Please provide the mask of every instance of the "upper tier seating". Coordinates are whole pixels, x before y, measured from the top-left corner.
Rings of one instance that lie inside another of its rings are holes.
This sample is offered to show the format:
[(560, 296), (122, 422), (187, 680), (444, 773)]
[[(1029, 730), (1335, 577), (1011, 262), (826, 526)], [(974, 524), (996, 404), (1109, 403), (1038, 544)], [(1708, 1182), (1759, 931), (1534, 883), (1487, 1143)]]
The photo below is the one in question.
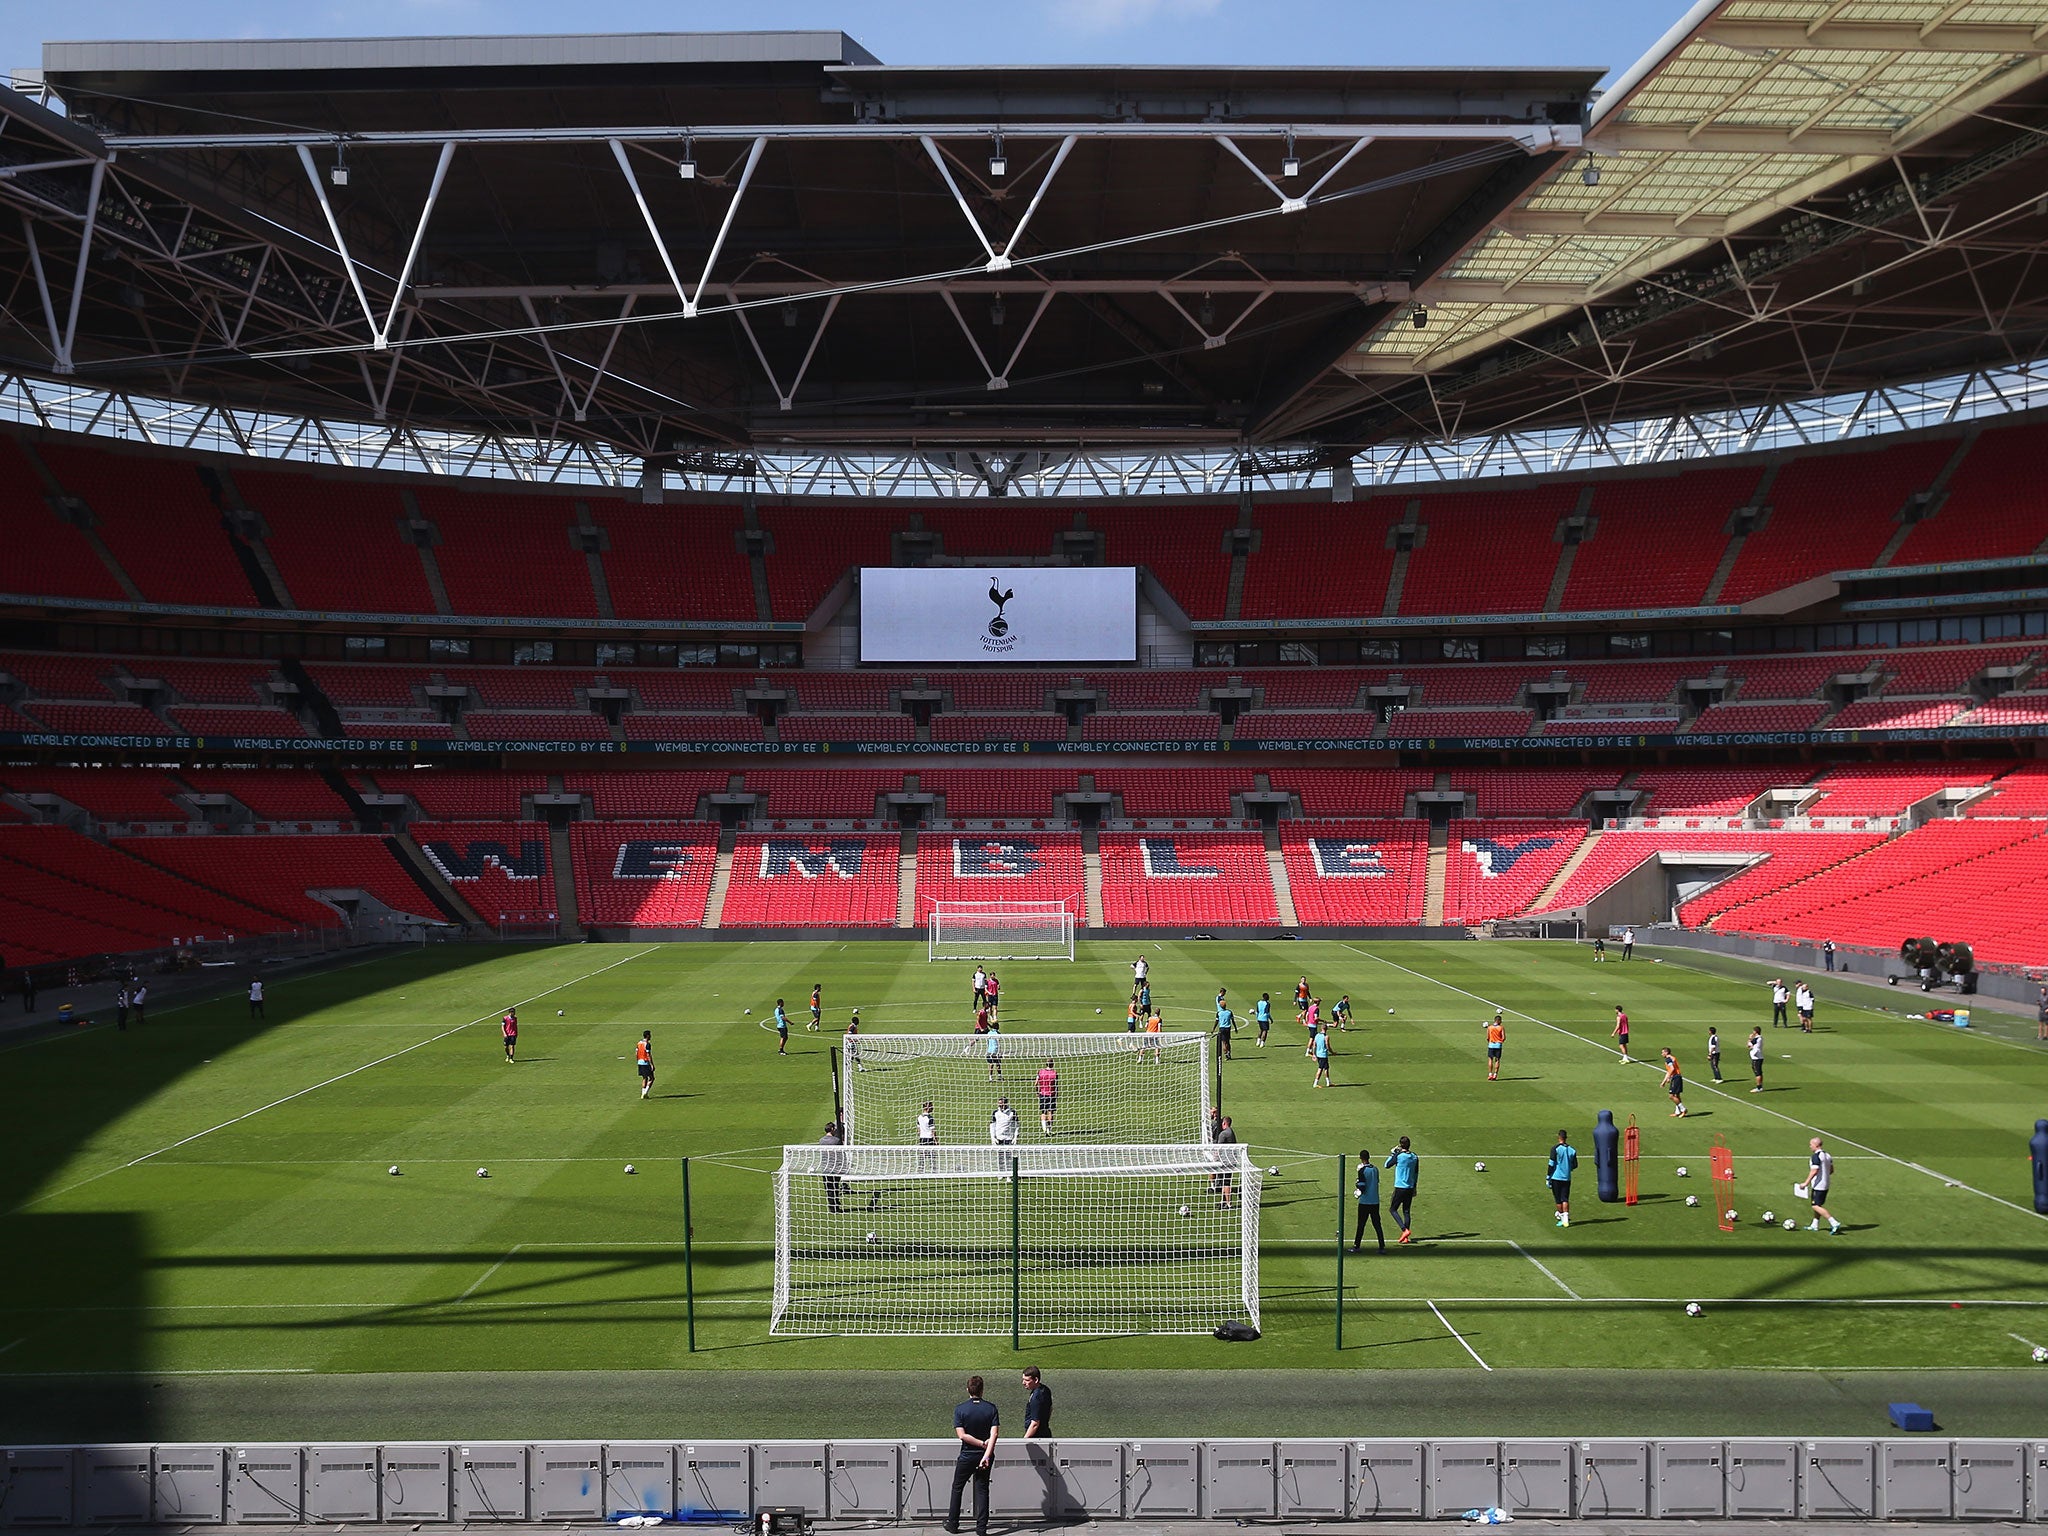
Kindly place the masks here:
[(112, 454), (101, 449), (48, 442), (38, 448), (44, 463), (68, 493), (89, 505), (99, 539), (148, 601), (250, 608), (258, 603), (222, 522), (222, 513), (209, 496), (192, 461), (155, 456)]
[(600, 616), (585, 559), (572, 548), (570, 531), (577, 519), (573, 502), (565, 499), (503, 493), (497, 490), (420, 486), (414, 492), (421, 514), (434, 524), (441, 539), (434, 552), (451, 608), (456, 614)]
[(95, 819), (118, 822), (189, 822), (195, 819), (188, 809), (168, 797), (178, 791), (178, 784), (165, 773), (151, 769), (111, 768), (41, 768), (22, 767), (0, 770), (0, 779), (9, 790), (20, 793), (46, 792), (81, 808)]
[(1089, 525), (1103, 533), (1103, 565), (1137, 565), (1147, 567), (1192, 619), (1221, 619), (1225, 616), (1231, 560), (1224, 553), (1224, 537), (1236, 524), (1238, 515), (1234, 506), (1185, 505), (1155, 508), (1121, 507), (1089, 510)]
[(481, 920), (490, 925), (509, 919), (529, 920), (556, 911), (556, 890), (551, 874), (548, 829), (538, 822), (415, 822), (406, 829), (430, 862)]
[(1443, 917), (1445, 924), (1468, 924), (1525, 913), (1574, 852), (1588, 831), (1583, 821), (1458, 820), (1449, 825)]
[(297, 718), (282, 708), (260, 707), (214, 707), (172, 706), (169, 713), (180, 729), (193, 735), (207, 737), (304, 738), (311, 735)]
[(1082, 921), (1084, 880), (1082, 843), (1079, 834), (1008, 830), (1001, 832), (954, 832), (921, 834), (918, 840), (916, 898), (918, 922), (924, 923), (935, 903), (970, 903), (1000, 901), (1051, 901), (1064, 903), (1079, 925)]
[(1739, 815), (1768, 788), (1805, 783), (1810, 770), (1793, 767), (1757, 767), (1671, 768), (1651, 767), (1638, 772), (1631, 784), (1644, 796), (1637, 801), (1637, 814), (1662, 817), (1678, 815), (1730, 816)]
[(1431, 710), (1412, 709), (1395, 712), (1386, 723), (1386, 738), (1410, 740), (1441, 737), (1494, 737), (1527, 735), (1535, 718), (1530, 710), (1522, 709), (1489, 711), (1479, 710)]
[(1093, 776), (1096, 790), (1120, 795), (1126, 817), (1194, 817), (1225, 818), (1233, 816), (1232, 796), (1254, 789), (1252, 770), (1233, 767), (1127, 767), (1106, 765), (1095, 768)]
[(1054, 553), (1058, 532), (1075, 527), (1075, 511), (1014, 502), (1004, 505), (1000, 516), (991, 516), (987, 506), (921, 508), (925, 529), (940, 536), (942, 554), (948, 557), (968, 556), (983, 560), (1017, 557), (1039, 560)]
[(1828, 712), (1829, 706), (1818, 701), (1803, 703), (1716, 704), (1702, 711), (1687, 728), (1687, 733), (1766, 733), (1806, 731), (1814, 727)]
[(1240, 616), (1249, 619), (1300, 617), (1375, 617), (1381, 615), (1395, 556), (1390, 547), (1390, 529), (1402, 519), (1407, 497), (1396, 494), (1354, 504), (1260, 505), (1255, 514), (1260, 548), (1247, 561)]
[(1819, 801), (1803, 808), (1808, 816), (1887, 816), (1902, 813), (1907, 807), (1945, 787), (1978, 785), (1990, 782), (1999, 772), (1994, 765), (1962, 763), (1946, 764), (1876, 763), (1838, 766), (1825, 772), (1814, 784), (1823, 792)]
[(892, 562), (891, 533), (908, 527), (908, 509), (894, 508), (763, 506), (759, 521), (773, 544), (765, 563), (774, 619), (805, 621), (845, 573), (862, 566), (889, 566)]
[(128, 596), (82, 532), (62, 519), (49, 505), (44, 484), (19, 443), (12, 437), (0, 438), (0, 511), (4, 511), (7, 546), (7, 573), (0, 577), (0, 589), (121, 601)]
[(260, 835), (130, 838), (117, 840), (115, 846), (126, 853), (253, 906), (278, 914), (292, 926), (331, 927), (341, 923), (336, 910), (305, 895), (309, 889), (362, 890), (394, 910), (438, 921), (441, 915), (381, 836), (353, 834), (264, 836)]
[(1398, 610), (1405, 615), (1477, 613), (1533, 613), (1543, 611), (1561, 548), (1554, 537), (1558, 521), (1572, 511), (1579, 493), (1577, 486), (1541, 482), (1515, 490), (1440, 493), (1422, 497), (1419, 521), (1426, 531), (1409, 560)]
[(1175, 832), (1169, 833), (1103, 833), (1100, 837), (1101, 891), (1104, 920), (1107, 926), (1272, 925), (1279, 919), (1262, 836), (1253, 833)]
[(839, 742), (872, 741), (910, 743), (915, 740), (916, 726), (910, 716), (899, 713), (859, 714), (792, 714), (783, 715), (777, 722), (778, 739), (783, 742)]
[(368, 480), (319, 478), (310, 473), (286, 474), (236, 470), (236, 485), (267, 527), (264, 543), (285, 583), (292, 605), (298, 609), (429, 614), (437, 611), (418, 549), (408, 542), (403, 526), (407, 513), (395, 485)]
[(1973, 800), (1964, 811), (1966, 816), (2011, 817), (2048, 817), (2048, 762), (2037, 761), (2019, 764), (1994, 782), (1990, 793)]
[(1936, 728), (1950, 724), (1969, 707), (1969, 701), (1959, 697), (1950, 699), (1865, 699), (1849, 704), (1827, 722), (1827, 730), (1919, 729)]
[(1763, 862), (1731, 876), (1690, 904), (1688, 922), (1710, 909), (1718, 893), (1739, 878), (1743, 883), (1732, 895), (1761, 894), (1791, 883), (1875, 845), (1881, 838), (1867, 833), (1688, 830), (1680, 826), (1663, 825), (1653, 830), (1600, 832), (1593, 847), (1546, 906), (1553, 911), (1585, 904), (1658, 852), (1742, 853), (1765, 856)]
[(602, 561), (613, 612), (618, 618), (755, 620), (757, 613), (750, 563), (736, 541), (744, 516), (737, 506), (638, 506), (618, 501), (601, 501), (590, 505), (591, 521), (606, 531), (609, 544)]
[(179, 777), (195, 792), (229, 795), (261, 820), (292, 821), (353, 821), (357, 812), (331, 787), (321, 773), (308, 770), (250, 769), (211, 769), (194, 767), (181, 770)]
[(1765, 525), (1748, 536), (1716, 601), (1737, 604), (1832, 571), (1870, 567), (1897, 529), (1896, 515), (1910, 495), (1931, 484), (1955, 449), (1953, 438), (1902, 443), (1889, 447), (1791, 458), (1784, 463), (1765, 497), (1772, 510)]
[(1696, 606), (1704, 602), (1707, 587), (1727, 547), (1730, 514), (1750, 498), (1760, 477), (1754, 465), (1736, 468), (1691, 467), (1673, 474), (1599, 482), (1590, 508), (1596, 523), (1593, 536), (1577, 546), (1561, 604), (1563, 610)]
[(720, 920), (723, 927), (889, 927), (897, 921), (900, 838), (895, 835), (788, 832), (740, 835), (732, 857), (730, 882)]
[(563, 774), (566, 793), (589, 795), (594, 816), (602, 819), (663, 820), (694, 820), (698, 818), (701, 795), (726, 792), (731, 776), (723, 770), (679, 770), (640, 768), (620, 768)]
[(2048, 449), (2048, 434), (2038, 422), (1985, 430), (1968, 450), (1933, 515), (1915, 526), (1889, 564), (1893, 566), (2013, 557), (2034, 553), (2048, 538), (2048, 502), (2044, 502), (2041, 480), (2041, 462)]
[(1574, 814), (1583, 798), (1592, 790), (1617, 788), (1623, 773), (1620, 769), (1532, 768), (1476, 769), (1457, 767), (1449, 771), (1450, 789), (1472, 791), (1477, 816), (1482, 819), (1504, 816), (1566, 817)]
[(1270, 770), (1269, 779), (1273, 791), (1298, 795), (1304, 816), (1311, 818), (1399, 817), (1405, 812), (1407, 795), (1434, 788), (1435, 772), (1425, 768), (1361, 769), (1276, 765)]
[(869, 819), (877, 817), (878, 795), (902, 791), (904, 774), (900, 769), (848, 767), (769, 770), (750, 770), (744, 779), (746, 791), (765, 798), (765, 808), (758, 801), (754, 815), (780, 818)]
[(570, 828), (572, 859), (580, 920), (587, 925), (615, 924), (693, 928), (702, 926), (717, 856), (718, 829), (714, 824), (686, 821), (581, 823)]
[(1283, 822), (1279, 832), (1297, 918), (1306, 926), (1382, 925), (1413, 926), (1423, 922), (1427, 875), (1428, 823), (1415, 819)]

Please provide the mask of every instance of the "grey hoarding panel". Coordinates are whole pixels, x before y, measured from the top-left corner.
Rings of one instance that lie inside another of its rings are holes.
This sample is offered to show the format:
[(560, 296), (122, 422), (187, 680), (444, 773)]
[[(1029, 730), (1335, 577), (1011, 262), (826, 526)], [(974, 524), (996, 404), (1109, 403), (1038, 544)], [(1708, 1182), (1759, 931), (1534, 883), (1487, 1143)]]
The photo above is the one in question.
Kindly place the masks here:
[(301, 1518), (305, 1492), (304, 1453), (301, 1445), (270, 1445), (238, 1446), (231, 1451), (228, 1472), (228, 1518), (233, 1524), (296, 1522)]
[(226, 1452), (223, 1446), (166, 1445), (157, 1447), (153, 1456), (155, 1517), (159, 1522), (175, 1524), (204, 1524), (224, 1522), (226, 1510)]
[(594, 1443), (537, 1443), (531, 1447), (528, 1498), (533, 1520), (599, 1519), (610, 1513), (605, 1505), (600, 1446)]
[[(365, 1444), (308, 1446), (304, 1458), (304, 1510), (307, 1523), (376, 1523), (380, 1518), (378, 1447)], [(445, 1518), (446, 1464), (443, 1460), (441, 1476), (443, 1514), (431, 1518)]]
[(444, 1445), (385, 1445), (379, 1450), (379, 1474), (383, 1520), (395, 1523), (401, 1521), (446, 1522), (452, 1517), (452, 1449)]
[(1281, 1441), (1276, 1448), (1277, 1491), (1277, 1513), (1284, 1517), (1319, 1517), (1342, 1518), (1349, 1513), (1347, 1443), (1334, 1441)]
[(825, 1442), (762, 1442), (755, 1450), (755, 1506), (771, 1505), (801, 1507), (814, 1519), (824, 1519), (829, 1512)]
[(1210, 1517), (1274, 1517), (1276, 1510), (1275, 1444), (1270, 1441), (1208, 1441), (1202, 1448), (1203, 1486), (1203, 1513)]
[(1953, 1513), (1956, 1518), (2017, 1520), (2025, 1517), (2026, 1447), (2023, 1442), (1957, 1441), (1953, 1445), (1952, 1463)]
[(2027, 1453), (2032, 1493), (2031, 1516), (2038, 1521), (2048, 1521), (2048, 1442), (2030, 1442)]
[(835, 1441), (828, 1447), (828, 1489), (831, 1519), (896, 1519), (900, 1505), (900, 1445), (896, 1442)]
[(1724, 1447), (1720, 1441), (1659, 1441), (1652, 1444), (1653, 1488), (1653, 1514), (1665, 1518), (1722, 1517), (1727, 1508), (1727, 1477)]
[(80, 1524), (145, 1524), (151, 1519), (151, 1449), (146, 1446), (111, 1445), (80, 1448), (74, 1463), (76, 1514)]
[(1952, 1460), (1950, 1445), (1944, 1441), (1883, 1442), (1878, 1448), (1879, 1468), (1880, 1513), (1889, 1518), (1946, 1519), (1953, 1510)]
[[(627, 1514), (668, 1516), (678, 1511), (675, 1470), (676, 1456), (674, 1445), (666, 1443), (615, 1443), (605, 1446), (602, 1455), (603, 1490), (602, 1503), (606, 1518)], [(750, 1499), (743, 1496), (729, 1508), (737, 1516), (744, 1516), (750, 1508)]]
[[(958, 1446), (958, 1441), (940, 1442), (910, 1442), (903, 1446), (901, 1497), (902, 1518), (909, 1520), (934, 1520), (943, 1518), (947, 1511)], [(964, 1494), (964, 1500), (972, 1500), (970, 1490)], [(993, 1507), (994, 1481), (992, 1476), (991, 1498)]]
[(1501, 1445), (1501, 1505), (1514, 1514), (1532, 1516), (1569, 1516), (1573, 1510), (1575, 1445), (1562, 1441), (1507, 1441)]
[(1792, 1518), (1798, 1515), (1797, 1485), (1801, 1447), (1793, 1441), (1730, 1440), (1725, 1445), (1727, 1502), (1726, 1514), (1731, 1517)]
[(1803, 1444), (1802, 1511), (1807, 1517), (1870, 1518), (1876, 1512), (1876, 1451), (1871, 1441), (1810, 1441)]
[(757, 1505), (777, 1501), (755, 1495), (755, 1477), (761, 1455), (752, 1444), (737, 1442), (699, 1442), (684, 1444), (677, 1462), (676, 1487), (677, 1509), (682, 1512), (693, 1512), (698, 1519), (746, 1519)]
[(1416, 1441), (1373, 1441), (1351, 1441), (1351, 1515), (1355, 1518), (1421, 1517), (1424, 1508), (1425, 1460), (1423, 1444)]
[(457, 1448), (453, 1470), (454, 1508), (457, 1517), (465, 1521), (522, 1521), (528, 1518), (529, 1448), (522, 1444), (478, 1443)]
[(1472, 1508), (1490, 1508), (1501, 1504), (1499, 1453), (1497, 1441), (1446, 1441), (1427, 1444), (1430, 1495), (1427, 1513), (1437, 1517), (1454, 1516)]
[(1649, 1515), (1650, 1459), (1648, 1444), (1641, 1441), (1598, 1440), (1581, 1442), (1577, 1513), (1583, 1518), (1638, 1517)]
[(1049, 1440), (999, 1441), (991, 1478), (991, 1510), (998, 1518), (1021, 1518), (1043, 1522), (1097, 1518), (1120, 1518), (1123, 1509), (1124, 1447), (1120, 1441)]
[(73, 1452), (64, 1446), (10, 1449), (0, 1461), (0, 1526), (67, 1526), (73, 1523), (72, 1496)]
[(1196, 1517), (1200, 1514), (1199, 1495), (1198, 1442), (1178, 1440), (1151, 1440), (1127, 1443), (1126, 1518)]

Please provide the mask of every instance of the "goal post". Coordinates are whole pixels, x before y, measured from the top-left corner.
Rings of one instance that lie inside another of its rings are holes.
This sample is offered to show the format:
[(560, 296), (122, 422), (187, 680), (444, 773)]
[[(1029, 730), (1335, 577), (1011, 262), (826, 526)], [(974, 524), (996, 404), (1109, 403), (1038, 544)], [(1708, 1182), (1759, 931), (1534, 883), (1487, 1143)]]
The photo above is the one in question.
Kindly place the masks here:
[[(941, 1145), (985, 1143), (1001, 1100), (1008, 1098), (1022, 1143), (1192, 1144), (1206, 1140), (1211, 1102), (1210, 1037), (1200, 1032), (1023, 1033), (1004, 1029), (997, 1036), (1002, 1054), (993, 1068), (987, 1055), (988, 1035), (860, 1035), (848, 1037), (840, 1073), (841, 1113), (846, 1141), (863, 1146), (917, 1142), (919, 1113), (929, 1101)], [(1038, 1076), (1049, 1061), (1054, 1070), (1053, 1094), (1042, 1104)]]
[(928, 961), (957, 960), (1074, 959), (1074, 912), (1067, 903), (1055, 900), (1036, 901), (1015, 900), (979, 902), (934, 901), (927, 916)]
[(775, 1181), (776, 1255), (771, 1333), (791, 1335), (1066, 1335), (1209, 1332), (1233, 1319), (1259, 1326), (1258, 1239), (1261, 1172), (1242, 1146), (984, 1146), (787, 1146)]

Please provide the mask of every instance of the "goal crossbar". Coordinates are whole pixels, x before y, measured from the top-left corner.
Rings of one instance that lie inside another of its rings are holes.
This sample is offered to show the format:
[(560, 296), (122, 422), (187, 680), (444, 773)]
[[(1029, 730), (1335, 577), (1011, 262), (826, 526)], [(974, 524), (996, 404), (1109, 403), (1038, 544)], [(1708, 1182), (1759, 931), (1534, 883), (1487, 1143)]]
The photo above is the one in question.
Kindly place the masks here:
[(968, 902), (938, 900), (932, 903), (927, 915), (928, 961), (973, 960), (1074, 959), (1075, 914), (1068, 902), (1027, 900)]

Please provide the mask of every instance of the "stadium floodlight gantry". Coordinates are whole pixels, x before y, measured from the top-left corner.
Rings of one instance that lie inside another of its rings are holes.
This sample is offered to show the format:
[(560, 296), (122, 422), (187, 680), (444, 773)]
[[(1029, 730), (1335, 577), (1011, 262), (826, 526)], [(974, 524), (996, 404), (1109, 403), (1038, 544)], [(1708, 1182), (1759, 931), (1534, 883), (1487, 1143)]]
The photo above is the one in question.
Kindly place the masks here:
[(1074, 960), (1074, 912), (1061, 901), (1009, 901), (969, 902), (935, 901), (928, 916), (928, 960), (1059, 959)]
[[(1108, 1033), (998, 1033), (999, 1065), (991, 1067), (985, 1035), (859, 1035), (847, 1037), (840, 1089), (846, 1140), (863, 1145), (912, 1143), (919, 1139), (918, 1116), (929, 1102), (941, 1144), (981, 1137), (1002, 1099), (1012, 1098), (1025, 1144), (1093, 1142), (1136, 1144), (1198, 1143), (1205, 1139), (1211, 1101), (1208, 1037), (1198, 1032), (1129, 1033), (1121, 1030)], [(1037, 1076), (1049, 1062), (1057, 1075), (1049, 1114), (1041, 1106)]]
[(787, 1146), (775, 1182), (777, 1239), (771, 1333), (821, 1335), (1079, 1335), (1210, 1332), (1229, 1320), (1259, 1325), (1258, 1248), (1261, 1173), (1241, 1146), (795, 1146)]

